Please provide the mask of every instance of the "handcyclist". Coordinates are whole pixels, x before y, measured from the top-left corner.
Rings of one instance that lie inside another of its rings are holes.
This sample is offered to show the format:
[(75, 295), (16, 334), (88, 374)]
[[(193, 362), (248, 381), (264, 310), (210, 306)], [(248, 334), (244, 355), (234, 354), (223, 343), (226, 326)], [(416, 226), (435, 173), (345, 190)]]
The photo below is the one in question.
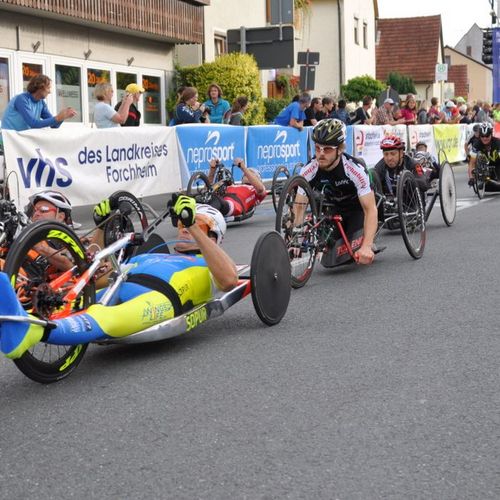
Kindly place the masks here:
[[(486, 159), (487, 165), (494, 168), (490, 171), (490, 177), (486, 182), (485, 191), (500, 191), (500, 139), (493, 136), (493, 128), (492, 123), (484, 122), (479, 124), (478, 130), (480, 137), (472, 141), (468, 168), (469, 186), (474, 185), (474, 170), (476, 167), (478, 155), (482, 155)], [(483, 186), (477, 186), (481, 189)]]
[(427, 142), (422, 141), (418, 141), (415, 148), (415, 152), (413, 155), (414, 160), (421, 166), (429, 182), (439, 178), (440, 167), (435, 157), (434, 158), (428, 150)]
[[(373, 243), (377, 228), (377, 209), (367, 170), (357, 159), (345, 153), (346, 128), (342, 121), (330, 118), (320, 121), (313, 129), (312, 138), (315, 143), (316, 156), (306, 165), (301, 169), (300, 173), (309, 183), (315, 193), (323, 192), (329, 201), (334, 203), (337, 214), (342, 216), (342, 223), (345, 231), (350, 240), (356, 231), (363, 230), (363, 239), (359, 248), (353, 248), (358, 264), (371, 264), (374, 259)], [(307, 200), (305, 193), (301, 193), (300, 187), (295, 200), (298, 207)], [(326, 258), (323, 265), (327, 265)]]
[(383, 154), (383, 158), (377, 163), (373, 169), (374, 187), (381, 186), (383, 194), (395, 197), (396, 193), (397, 176), (404, 170), (409, 170), (414, 174), (417, 186), (422, 195), (422, 201), (426, 200), (424, 194), (429, 187), (429, 182), (421, 165), (415, 160), (405, 153), (405, 144), (397, 135), (390, 135), (383, 138), (380, 144), (380, 148)]
[[(242, 172), (242, 184), (232, 184), (226, 187), (224, 194), (220, 196), (215, 195), (209, 203), (219, 210), (226, 219), (243, 216), (251, 211), (264, 200), (267, 194), (266, 189), (257, 170), (247, 167), (243, 159), (239, 158), (235, 158), (234, 163)], [(210, 168), (208, 178), (210, 184), (213, 184), (216, 170), (219, 160), (213, 159), (209, 162)]]
[[(98, 304), (92, 305), (86, 310), (63, 319), (55, 320), (55, 327), (46, 329), (38, 325), (8, 321), (0, 322), (0, 349), (8, 358), (19, 358), (27, 350), (38, 342), (43, 341), (65, 344), (85, 343), (100, 339), (127, 336), (172, 318), (174, 314), (174, 301), (185, 311), (210, 299), (217, 290), (228, 291), (237, 285), (238, 278), (235, 264), (220, 246), (226, 229), (224, 218), (217, 210), (207, 205), (196, 205), (195, 200), (185, 195), (173, 198), (172, 222), (178, 229), (179, 244), (175, 247), (177, 254), (144, 254), (131, 258), (129, 263), (134, 265), (128, 273), (128, 280), (120, 285), (116, 302), (108, 306)], [(0, 272), (0, 315), (15, 316), (27, 316), (5, 274)]]

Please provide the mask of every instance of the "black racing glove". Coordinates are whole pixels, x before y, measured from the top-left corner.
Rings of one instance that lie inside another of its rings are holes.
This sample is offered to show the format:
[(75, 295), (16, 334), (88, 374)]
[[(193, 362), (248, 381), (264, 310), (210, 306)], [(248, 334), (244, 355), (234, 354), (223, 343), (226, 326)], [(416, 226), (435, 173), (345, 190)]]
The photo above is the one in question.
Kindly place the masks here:
[(195, 223), (196, 207), (196, 202), (194, 198), (184, 195), (179, 195), (175, 194), (172, 196), (171, 207), (171, 213), (172, 223), (174, 227), (178, 227), (176, 226), (179, 220), (186, 228), (191, 226)]

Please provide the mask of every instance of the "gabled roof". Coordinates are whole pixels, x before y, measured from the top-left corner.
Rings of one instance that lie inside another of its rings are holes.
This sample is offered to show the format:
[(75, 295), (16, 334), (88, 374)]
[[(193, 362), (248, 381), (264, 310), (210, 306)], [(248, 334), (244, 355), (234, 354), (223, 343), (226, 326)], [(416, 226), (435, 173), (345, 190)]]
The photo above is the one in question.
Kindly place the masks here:
[(465, 58), (471, 62), (479, 65), (492, 71), (492, 67), (481, 62), (473, 58), (450, 46), (446, 45), (444, 49), (454, 52), (460, 56)]
[(440, 42), (442, 47), (441, 15), (423, 17), (403, 18), (379, 19), (377, 25), (379, 40), (376, 46), (376, 78), (385, 81), (390, 72), (395, 72), (412, 77), (415, 83), (435, 82), (435, 65), (442, 60), (439, 58)]

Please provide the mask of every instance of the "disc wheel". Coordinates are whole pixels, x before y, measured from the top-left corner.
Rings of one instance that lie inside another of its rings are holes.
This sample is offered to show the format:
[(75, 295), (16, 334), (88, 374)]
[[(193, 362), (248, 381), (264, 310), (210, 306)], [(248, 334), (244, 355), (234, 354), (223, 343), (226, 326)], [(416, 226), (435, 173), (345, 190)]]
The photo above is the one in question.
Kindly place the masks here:
[(279, 199), (284, 185), (286, 181), (290, 176), (289, 172), (286, 166), (279, 166), (275, 171), (273, 175), (271, 190), (273, 206), (276, 213), (278, 207)]
[(439, 196), (441, 211), (443, 219), (447, 226), (451, 226), (453, 224), (456, 214), (456, 188), (454, 174), (452, 168), (448, 162), (443, 162), (440, 168), (439, 177)]
[(250, 275), (252, 300), (255, 310), (262, 321), (269, 326), (279, 323), (285, 314), (289, 303), (291, 291), (291, 269), (286, 246), (277, 232), (268, 232), (261, 235), (257, 241), (252, 254)]
[(208, 177), (202, 172), (199, 171), (194, 173), (191, 177), (188, 182), (186, 193), (189, 196), (193, 197), (199, 203), (209, 204), (212, 197), (212, 191), (210, 183)]
[[(78, 237), (68, 226), (57, 222), (42, 221), (32, 224), (24, 229), (12, 246), (7, 257), (4, 270), (14, 284), (17, 294), (24, 306), (32, 315), (45, 319), (52, 319), (65, 316), (85, 309), (95, 302), (95, 288), (92, 282), (88, 283), (69, 305), (62, 300), (68, 290), (87, 268), (85, 250)], [(30, 349), (20, 358), (13, 361), (28, 378), (41, 383), (51, 383), (66, 377), (77, 367), (87, 349), (87, 344), (73, 345), (57, 345), (40, 342)], [(73, 277), (57, 285), (56, 281), (69, 267), (74, 267)], [(42, 258), (40, 246), (44, 247)]]
[[(145, 210), (140, 202), (135, 196), (128, 192), (124, 191), (117, 191), (110, 197), (117, 201), (118, 207), (117, 212), (111, 216), (103, 226), (104, 240), (104, 246), (106, 247), (113, 243), (122, 237), (127, 233), (134, 232), (141, 232), (148, 227), (148, 222)], [(138, 247), (134, 246), (128, 246), (125, 250), (125, 258), (129, 258), (137, 252)]]
[(404, 170), (399, 177), (397, 185), (397, 198), (398, 218), (403, 239), (406, 247), (409, 253), (414, 259), (418, 259), (422, 257), (424, 251), (426, 239), (425, 216), (422, 199), (413, 175), (410, 171)]
[(285, 184), (279, 200), (276, 216), (275, 229), (284, 239), (291, 265), (292, 276), (291, 281), (293, 288), (299, 288), (305, 285), (312, 273), (315, 263), (318, 250), (318, 237), (316, 225), (317, 221), (317, 210), (311, 187), (304, 177), (298, 175), (290, 178)]

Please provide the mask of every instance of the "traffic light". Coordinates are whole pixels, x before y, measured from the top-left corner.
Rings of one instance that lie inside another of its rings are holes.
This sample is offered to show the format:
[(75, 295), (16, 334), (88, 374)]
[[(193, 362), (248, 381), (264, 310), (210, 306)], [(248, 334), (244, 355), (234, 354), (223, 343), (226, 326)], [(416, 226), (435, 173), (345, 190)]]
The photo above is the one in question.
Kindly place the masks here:
[(492, 28), (486, 28), (483, 32), (482, 62), (486, 64), (493, 64), (493, 49)]

